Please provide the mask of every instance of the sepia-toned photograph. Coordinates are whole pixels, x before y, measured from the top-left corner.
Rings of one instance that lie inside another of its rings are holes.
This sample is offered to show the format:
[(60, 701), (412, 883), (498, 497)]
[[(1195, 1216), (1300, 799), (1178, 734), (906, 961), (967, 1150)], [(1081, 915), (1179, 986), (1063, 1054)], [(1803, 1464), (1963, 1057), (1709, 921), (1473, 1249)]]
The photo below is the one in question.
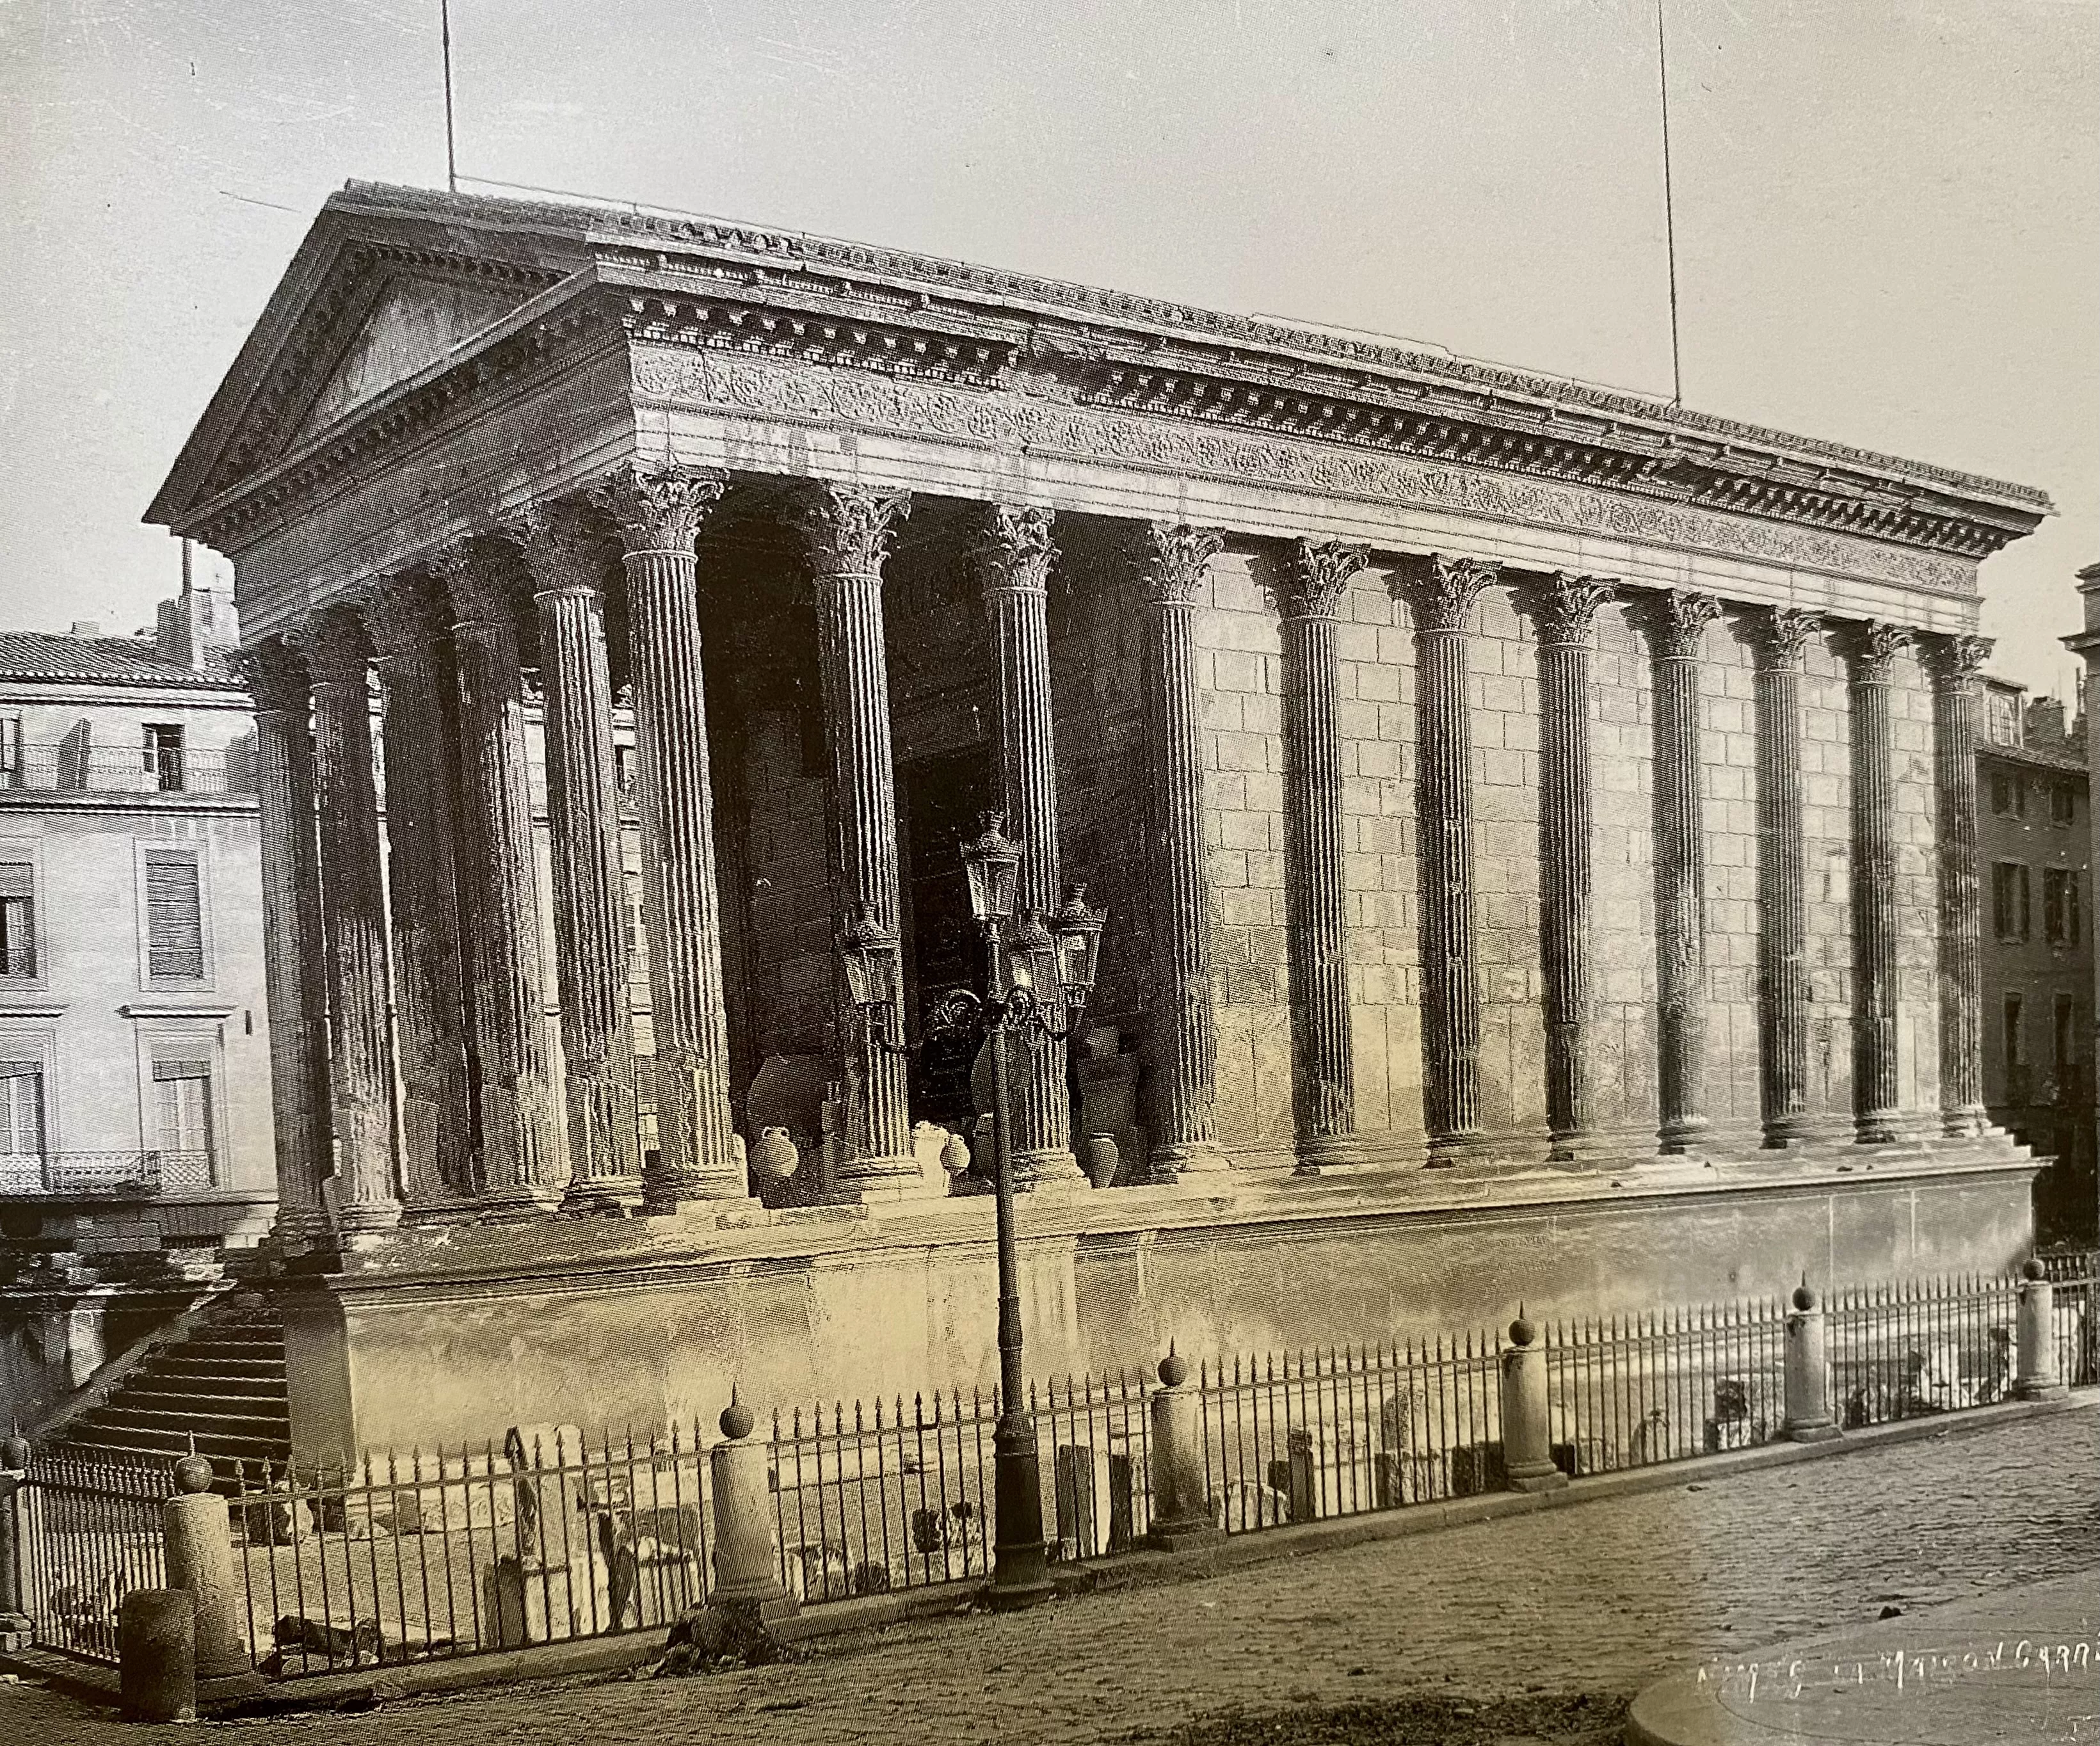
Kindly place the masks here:
[(0, 1740), (10, 1746), (454, 1746), (748, 1741), (757, 1746), (2019, 1746), (2100, 1743), (2100, 1194), (2093, 896), (2100, 680), (2100, 0), (0, 0)]

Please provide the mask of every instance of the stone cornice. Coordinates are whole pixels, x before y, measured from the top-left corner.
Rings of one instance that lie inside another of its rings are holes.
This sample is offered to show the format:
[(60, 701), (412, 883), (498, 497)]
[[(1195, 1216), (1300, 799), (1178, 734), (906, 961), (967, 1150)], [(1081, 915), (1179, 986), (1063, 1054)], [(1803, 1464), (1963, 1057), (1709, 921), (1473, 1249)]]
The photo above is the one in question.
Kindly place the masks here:
[[(1358, 495), (1698, 548), (1960, 595), (1974, 592), (1974, 561), (2030, 530), (2049, 505), (2032, 489), (1684, 412), (1642, 397), (1360, 340), (919, 256), (709, 221), (352, 185), (322, 215), (343, 238), (329, 263), (306, 263), (309, 302), (280, 320), (276, 351), (242, 364), (259, 377), (243, 400), (231, 377), (209, 421), (221, 452), (207, 466), (205, 426), (153, 508), (156, 518), (232, 550), (337, 480), (387, 466), (426, 433), (626, 338), (639, 398), (884, 429), (951, 433), (999, 447), (1053, 448), (1141, 465), (1239, 471), (1294, 489)], [(395, 271), (471, 278), (518, 291), (522, 307), (485, 334), (277, 459), (377, 282)]]

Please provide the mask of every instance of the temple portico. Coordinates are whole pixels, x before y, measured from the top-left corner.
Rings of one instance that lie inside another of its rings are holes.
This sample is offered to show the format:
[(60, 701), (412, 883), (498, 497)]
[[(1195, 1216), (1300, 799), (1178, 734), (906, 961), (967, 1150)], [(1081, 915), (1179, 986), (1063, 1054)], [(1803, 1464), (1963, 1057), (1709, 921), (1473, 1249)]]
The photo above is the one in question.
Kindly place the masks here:
[[(752, 1262), (903, 1272), (989, 1251), (989, 1204), (955, 1193), (921, 1123), (976, 1137), (972, 1063), (886, 1047), (847, 998), (842, 948), (857, 919), (897, 939), (901, 1035), (977, 964), (955, 847), (995, 808), (1024, 847), (1020, 905), (1048, 911), (1075, 880), (1110, 915), (1086, 1036), (1019, 1060), (1013, 1142), (1052, 1297), (1096, 1303), (1106, 1277), (1199, 1276), (1185, 1250), (1364, 1245), (1333, 1276), (1424, 1264), (1408, 1219), (1498, 1219), (1498, 1255), (1523, 1256), (1526, 1223), (1642, 1214), (1744, 1289), (1800, 1272), (1801, 1196), (1825, 1203), (1856, 1273), (2010, 1260), (2036, 1162), (1981, 1120), (1974, 747), (1978, 562), (2047, 513), (2039, 493), (1576, 386), (981, 270), (732, 227), (355, 185), (332, 201), (152, 512), (233, 557), (267, 752), (262, 800), (279, 1127), (282, 1237), (341, 1260), (340, 1303), (465, 1291), (525, 1223), (549, 1282), (576, 1216), (632, 1218), (632, 1237), (575, 1239), (653, 1282)], [(1592, 1277), (1556, 1236), (1557, 1274), (1524, 1286), (1537, 1303)], [(1090, 1192), (1079, 1161), (1103, 1133), (1121, 1152), (1114, 1186)], [(785, 1128), (802, 1162), (788, 1178), (761, 1135)], [(1220, 1285), (1220, 1334), (1259, 1331)]]

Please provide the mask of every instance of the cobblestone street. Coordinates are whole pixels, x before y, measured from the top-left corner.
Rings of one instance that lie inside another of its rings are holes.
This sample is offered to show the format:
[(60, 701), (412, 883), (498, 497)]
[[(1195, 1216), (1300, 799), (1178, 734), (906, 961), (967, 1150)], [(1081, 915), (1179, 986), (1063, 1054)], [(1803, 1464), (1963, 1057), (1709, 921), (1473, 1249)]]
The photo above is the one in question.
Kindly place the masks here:
[[(1657, 1675), (1705, 1656), (2100, 1566), (2100, 1413), (2089, 1409), (1708, 1483), (1696, 1477), (1668, 1490), (1278, 1562), (1218, 1577), (1097, 1594), (1019, 1616), (944, 1617), (819, 1642), (808, 1662), (702, 1678), (567, 1684), (400, 1702), (365, 1713), (230, 1723), (223, 1731), (241, 1746), (327, 1739), (363, 1746), (713, 1739), (736, 1733), (777, 1746), (862, 1740), (1089, 1741), (1188, 1731), (1190, 1740), (1379, 1738), (1431, 1740), (1609, 1739), (1613, 1706)], [(52, 1745), (196, 1739), (194, 1732), (126, 1728), (46, 1691), (0, 1689), (0, 1740)]]

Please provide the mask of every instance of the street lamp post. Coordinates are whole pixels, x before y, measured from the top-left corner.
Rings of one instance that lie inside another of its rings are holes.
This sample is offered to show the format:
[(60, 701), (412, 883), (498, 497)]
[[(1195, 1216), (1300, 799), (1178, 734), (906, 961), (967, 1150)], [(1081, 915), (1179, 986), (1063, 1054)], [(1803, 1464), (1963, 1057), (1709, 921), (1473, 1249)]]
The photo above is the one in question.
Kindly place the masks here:
[[(1085, 904), (1083, 886), (1073, 885), (1054, 915), (1013, 906), (1022, 845), (1003, 836), (1003, 816), (991, 813), (962, 852), (973, 912), (985, 950), (985, 992), (957, 989), (943, 996), (925, 1020), (927, 1038), (984, 1034), (990, 1054), (995, 1167), (1000, 1410), (995, 1432), (995, 1563), (986, 1598), (996, 1608), (1016, 1608), (1047, 1598), (1050, 1592), (1043, 1529), (1039, 1468), (1032, 1418), (1026, 1406), (1012, 1161), (1008, 1047), (1011, 1034), (1031, 1029), (1055, 1043), (1064, 1042), (1078, 1029), (1093, 987), (1105, 913)], [(898, 937), (868, 904), (846, 931), (844, 955), (849, 991), (876, 1047), (909, 1053), (910, 1043), (889, 1034), (900, 993)]]

